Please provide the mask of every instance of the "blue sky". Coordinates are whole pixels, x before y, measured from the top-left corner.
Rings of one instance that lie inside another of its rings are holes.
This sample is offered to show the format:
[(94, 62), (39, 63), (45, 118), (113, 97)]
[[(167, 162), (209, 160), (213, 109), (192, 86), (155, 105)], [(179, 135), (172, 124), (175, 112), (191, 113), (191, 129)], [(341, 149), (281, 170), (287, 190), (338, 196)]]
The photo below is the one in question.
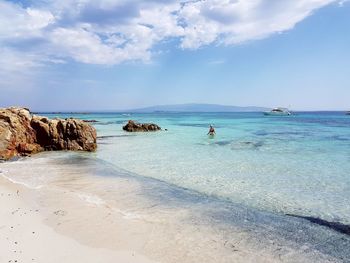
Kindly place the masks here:
[(197, 1), (155, 0), (74, 0), (8, 1), (0, 0), (0, 106), (23, 105), (35, 110), (106, 110), (136, 108), (153, 105), (187, 103), (212, 103), (243, 106), (285, 106), (297, 110), (350, 110), (350, 2), (333, 0), (254, 0), (248, 1), (226, 0)]

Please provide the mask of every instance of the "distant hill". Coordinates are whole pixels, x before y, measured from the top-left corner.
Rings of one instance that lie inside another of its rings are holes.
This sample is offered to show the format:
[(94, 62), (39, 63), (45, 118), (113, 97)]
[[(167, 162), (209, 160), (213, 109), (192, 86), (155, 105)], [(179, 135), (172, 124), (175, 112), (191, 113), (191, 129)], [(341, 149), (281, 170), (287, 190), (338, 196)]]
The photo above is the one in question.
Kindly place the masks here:
[(213, 104), (179, 104), (175, 105), (163, 105), (147, 107), (138, 109), (130, 110), (130, 112), (143, 112), (147, 113), (152, 112), (253, 112), (268, 111), (270, 108), (252, 106), (246, 107), (232, 106)]

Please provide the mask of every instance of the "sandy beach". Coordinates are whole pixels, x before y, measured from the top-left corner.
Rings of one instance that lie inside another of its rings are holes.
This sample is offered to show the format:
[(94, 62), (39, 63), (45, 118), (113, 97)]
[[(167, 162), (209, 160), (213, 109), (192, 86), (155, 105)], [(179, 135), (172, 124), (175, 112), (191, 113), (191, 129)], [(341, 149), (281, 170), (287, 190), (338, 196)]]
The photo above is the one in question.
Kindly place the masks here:
[[(109, 249), (89, 246), (84, 245), (69, 237), (58, 233), (43, 222), (48, 219), (40, 212), (40, 207), (36, 206), (32, 199), (31, 193), (24, 187), (8, 182), (2, 178), (0, 180), (0, 204), (1, 208), (0, 215), (0, 245), (1, 249), (0, 258), (0, 262), (84, 262), (129, 262), (148, 263), (155, 262), (131, 250), (122, 250), (118, 251)], [(64, 216), (64, 212), (60, 209), (53, 213), (56, 217), (60, 217)]]
[[(107, 169), (105, 165), (101, 166), (92, 159), (73, 154), (55, 154), (47, 153), (15, 162), (1, 163), (0, 192), (0, 204), (2, 208), (0, 212), (0, 245), (3, 249), (0, 258), (0, 262), (148, 262), (297, 262), (343, 262), (333, 257), (328, 249), (329, 245), (317, 246), (321, 242), (339, 242), (328, 240), (329, 230), (317, 228), (299, 220), (281, 218), (250, 211), (243, 207), (235, 207), (220, 201), (204, 199), (198, 194), (171, 187), (160, 182), (114, 174), (114, 170)], [(104, 176), (101, 177), (98, 169), (102, 169)], [(47, 174), (44, 185), (43, 173)], [(339, 243), (338, 248), (347, 243)]]
[[(139, 214), (126, 212), (126, 207), (112, 207), (88, 196), (67, 191), (58, 188), (42, 189), (29, 189), (25, 186), (0, 178), (0, 204), (2, 208), (0, 214), (0, 247), (5, 248), (0, 255), (0, 262), (92, 262), (126, 262), (140, 263), (159, 262), (198, 262), (197, 260), (204, 262), (230, 262), (226, 254), (234, 251), (232, 257), (238, 262), (253, 262), (259, 257), (261, 262), (278, 262), (269, 255), (263, 255), (255, 251), (236, 249), (234, 245), (228, 243), (226, 248), (214, 240), (208, 245), (206, 240), (200, 240), (202, 233), (193, 233), (191, 228), (181, 227), (177, 222), (173, 229), (168, 226), (173, 224), (169, 219), (175, 211), (168, 211), (166, 217), (151, 217), (145, 218)], [(222, 250), (223, 259), (220, 259), (220, 251), (211, 255), (210, 250), (203, 253), (206, 248), (213, 249), (212, 245), (217, 249)], [(180, 217), (185, 217), (188, 212), (179, 210)], [(144, 252), (151, 256), (154, 260), (142, 255), (138, 251)]]

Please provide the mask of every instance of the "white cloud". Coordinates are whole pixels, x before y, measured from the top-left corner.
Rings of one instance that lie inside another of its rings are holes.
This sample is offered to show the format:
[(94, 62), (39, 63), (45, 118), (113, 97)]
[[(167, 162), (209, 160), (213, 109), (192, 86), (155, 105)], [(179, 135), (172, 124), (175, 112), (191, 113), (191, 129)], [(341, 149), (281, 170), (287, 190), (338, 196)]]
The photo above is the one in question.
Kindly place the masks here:
[(265, 38), (272, 34), (292, 29), (298, 23), (303, 20), (314, 11), (335, 1), (333, 0), (286, 0), (282, 1), (260, 0), (243, 1), (225, 0), (214, 0), (210, 1), (200, 1), (186, 5), (181, 11), (181, 16), (187, 22), (187, 27), (185, 27), (186, 33), (183, 38), (182, 48), (197, 48), (203, 45), (215, 43), (229, 45), (241, 43), (247, 41)]
[(93, 33), (89, 32), (86, 30), (80, 28), (74, 29), (57, 28), (48, 35), (53, 46), (55, 50), (57, 50), (62, 57), (70, 57), (78, 61), (85, 63), (105, 64), (109, 64), (112, 62), (116, 52), (116, 50), (103, 43), (99, 37)]
[[(344, 0), (215, 0), (190, 1), (160, 0), (68, 0), (55, 1), (51, 0), (40, 1), (36, 4), (26, 8), (8, 1), (0, 0), (0, 45), (6, 49), (15, 51), (17, 56), (25, 58), (23, 63), (29, 67), (48, 62), (53, 63), (67, 59), (72, 59), (81, 63), (102, 64), (112, 65), (128, 61), (150, 61), (156, 45), (168, 39), (178, 39), (182, 49), (195, 49), (208, 45), (234, 45), (243, 42), (265, 38), (273, 34), (292, 29), (297, 24), (313, 13), (317, 9), (332, 3), (344, 4)], [(12, 57), (9, 61), (15, 65), (19, 62)]]
[(19, 38), (36, 37), (42, 35), (42, 29), (48, 26), (49, 24), (54, 22), (54, 16), (48, 11), (37, 9), (28, 8), (24, 9), (18, 5), (8, 2), (0, 1), (0, 39), (6, 39), (15, 40)]
[(40, 66), (40, 63), (38, 63), (38, 56), (34, 54), (27, 54), (14, 50), (7, 48), (1, 48), (0, 51), (1, 54), (0, 59), (0, 66), (1, 68), (5, 68), (9, 71), (25, 70), (29, 67), (35, 67)]
[[(0, 92), (7, 92), (11, 91), (14, 86), (19, 88), (21, 90), (25, 89), (28, 87), (32, 87), (33, 77), (36, 73), (37, 69), (43, 65), (41, 59), (41, 57), (35, 54), (25, 53), (11, 49), (7, 48), (0, 48)], [(3, 97), (9, 94), (7, 93), (2, 93)]]

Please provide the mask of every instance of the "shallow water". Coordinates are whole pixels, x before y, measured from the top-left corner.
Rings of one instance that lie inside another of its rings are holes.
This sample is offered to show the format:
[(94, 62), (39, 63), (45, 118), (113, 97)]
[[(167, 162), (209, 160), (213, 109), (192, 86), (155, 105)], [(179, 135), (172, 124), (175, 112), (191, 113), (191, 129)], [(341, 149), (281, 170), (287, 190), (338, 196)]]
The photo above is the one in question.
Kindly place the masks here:
[[(181, 113), (119, 114), (109, 113), (103, 114), (73, 115), (73, 117), (99, 120), (94, 124), (97, 129), (99, 146), (96, 157), (131, 172), (144, 176), (155, 178), (178, 186), (264, 210), (284, 214), (319, 217), (325, 220), (334, 221), (350, 224), (350, 117), (338, 112), (315, 112), (313, 113), (298, 113), (294, 116), (278, 117), (267, 117), (259, 113)], [(169, 131), (149, 133), (130, 134), (122, 131), (122, 126), (129, 118), (142, 122), (155, 122)], [(206, 136), (208, 124), (214, 124), (217, 134), (213, 140)]]

